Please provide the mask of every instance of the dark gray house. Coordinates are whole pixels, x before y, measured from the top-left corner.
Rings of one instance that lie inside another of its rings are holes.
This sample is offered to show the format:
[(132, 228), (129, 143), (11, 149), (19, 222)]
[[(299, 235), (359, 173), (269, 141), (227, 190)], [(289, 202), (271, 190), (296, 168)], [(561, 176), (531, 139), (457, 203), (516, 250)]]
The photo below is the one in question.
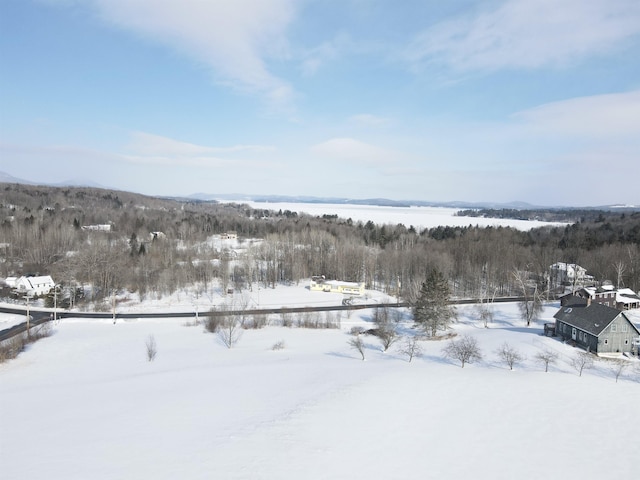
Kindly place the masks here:
[(638, 348), (640, 341), (640, 332), (636, 327), (622, 311), (597, 303), (588, 304), (573, 304), (564, 306), (553, 316), (556, 320), (556, 335), (567, 341), (573, 342), (577, 346), (598, 354), (603, 353), (631, 353), (638, 354)]

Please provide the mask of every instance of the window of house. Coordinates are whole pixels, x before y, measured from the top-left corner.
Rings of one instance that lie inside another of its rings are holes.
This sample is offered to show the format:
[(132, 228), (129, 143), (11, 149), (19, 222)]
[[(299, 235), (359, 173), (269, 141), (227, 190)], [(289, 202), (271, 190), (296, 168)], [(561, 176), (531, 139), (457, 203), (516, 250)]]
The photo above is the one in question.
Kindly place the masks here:
[(617, 326), (616, 324), (612, 324), (611, 327), (611, 331), (612, 333), (617, 331)]
[(608, 345), (608, 339), (605, 338), (604, 341), (604, 345)]
[(623, 324), (621, 328), (621, 331), (626, 333), (628, 331), (628, 327), (627, 324)]
[(627, 345), (629, 345), (629, 340), (628, 338), (624, 340), (624, 344)]

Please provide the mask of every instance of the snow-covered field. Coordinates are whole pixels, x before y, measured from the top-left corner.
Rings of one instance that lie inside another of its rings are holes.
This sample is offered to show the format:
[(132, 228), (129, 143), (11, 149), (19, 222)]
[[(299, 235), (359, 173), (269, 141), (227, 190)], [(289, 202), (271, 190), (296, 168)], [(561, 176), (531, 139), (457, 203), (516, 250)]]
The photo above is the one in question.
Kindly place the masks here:
[(394, 207), (363, 205), (292, 203), (272, 203), (249, 201), (241, 201), (256, 209), (261, 209), (303, 212), (314, 216), (333, 215), (346, 219), (350, 218), (354, 221), (366, 222), (370, 220), (377, 224), (396, 224), (400, 223), (408, 227), (412, 225), (418, 230), (440, 226), (467, 226), (471, 225), (483, 227), (492, 226), (508, 226), (524, 231), (547, 225), (566, 225), (562, 223), (474, 217), (454, 216), (460, 209), (440, 207), (423, 207), (419, 206), (405, 207)]
[[(63, 320), (55, 326), (53, 335), (34, 344), (18, 358), (0, 366), (0, 479), (17, 479), (379, 479), (433, 478), (516, 479), (630, 478), (637, 474), (639, 375), (632, 365), (616, 383), (610, 363), (602, 360), (580, 377), (569, 363), (576, 350), (541, 334), (543, 321), (550, 321), (559, 305), (547, 305), (541, 320), (531, 327), (524, 327), (515, 304), (496, 305), (495, 321), (486, 330), (474, 318), (472, 306), (460, 307), (455, 332), (477, 337), (485, 360), (462, 368), (441, 356), (446, 342), (421, 341), (424, 355), (409, 362), (394, 346), (384, 354), (376, 337), (365, 336), (366, 362), (348, 344), (352, 325), (370, 325), (371, 311), (361, 310), (342, 318), (342, 329), (316, 330), (270, 326), (260, 330), (246, 330), (236, 347), (228, 350), (215, 335), (184, 324), (184, 320), (158, 319), (125, 321)], [(506, 341), (528, 358), (510, 372), (494, 351)], [(534, 355), (546, 347), (561, 356), (547, 374)], [(145, 343), (150, 334), (156, 339), (158, 352), (155, 361), (147, 362)], [(289, 304), (303, 287), (280, 287), (291, 296)], [(399, 326), (406, 335), (414, 332), (409, 320)], [(261, 301), (275, 303), (283, 300), (268, 300), (269, 291), (263, 291)], [(271, 349), (282, 340), (285, 349)]]

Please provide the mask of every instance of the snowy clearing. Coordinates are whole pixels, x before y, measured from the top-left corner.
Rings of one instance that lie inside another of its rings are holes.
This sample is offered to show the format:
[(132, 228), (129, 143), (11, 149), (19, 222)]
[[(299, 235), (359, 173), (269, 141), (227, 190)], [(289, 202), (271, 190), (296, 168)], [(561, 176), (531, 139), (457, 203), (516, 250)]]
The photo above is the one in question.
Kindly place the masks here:
[[(0, 450), (2, 479), (212, 479), (303, 479), (406, 478), (553, 479), (626, 477), (636, 472), (636, 437), (640, 423), (634, 415), (640, 391), (637, 369), (631, 364), (616, 384), (611, 362), (600, 360), (580, 377), (569, 363), (577, 350), (554, 339), (541, 336), (542, 326), (557, 310), (558, 304), (547, 305), (541, 320), (529, 328), (524, 327), (515, 304), (496, 305), (495, 319), (486, 330), (474, 318), (472, 306), (460, 307), (455, 332), (475, 336), (485, 356), (483, 361), (461, 368), (440, 354), (447, 341), (421, 341), (424, 355), (410, 362), (394, 347), (384, 354), (376, 337), (365, 336), (366, 362), (347, 344), (351, 325), (370, 325), (371, 311), (363, 310), (343, 318), (341, 330), (310, 330), (272, 326), (259, 330), (246, 330), (235, 348), (226, 349), (215, 334), (204, 333), (202, 326), (188, 327), (183, 320), (161, 319), (123, 321), (63, 320), (55, 326), (53, 335), (32, 345), (16, 359), (0, 366), (0, 410), (3, 414)], [(510, 371), (495, 352), (506, 341), (528, 358)], [(547, 374), (535, 354), (546, 348), (556, 352), (560, 357)], [(146, 360), (145, 343), (152, 334), (159, 350), (153, 363)], [(411, 322), (399, 324), (403, 333), (413, 333)], [(272, 350), (277, 342), (285, 343), (282, 350)]]

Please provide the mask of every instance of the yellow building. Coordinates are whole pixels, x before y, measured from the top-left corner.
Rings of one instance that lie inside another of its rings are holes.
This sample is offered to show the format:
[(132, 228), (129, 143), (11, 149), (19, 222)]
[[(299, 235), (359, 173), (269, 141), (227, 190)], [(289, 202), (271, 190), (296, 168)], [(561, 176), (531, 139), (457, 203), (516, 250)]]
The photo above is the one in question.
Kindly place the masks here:
[(335, 293), (339, 293), (347, 295), (364, 295), (364, 283), (348, 282), (333, 280), (326, 280), (324, 276), (315, 276), (311, 278), (310, 285), (310, 291), (318, 291)]

